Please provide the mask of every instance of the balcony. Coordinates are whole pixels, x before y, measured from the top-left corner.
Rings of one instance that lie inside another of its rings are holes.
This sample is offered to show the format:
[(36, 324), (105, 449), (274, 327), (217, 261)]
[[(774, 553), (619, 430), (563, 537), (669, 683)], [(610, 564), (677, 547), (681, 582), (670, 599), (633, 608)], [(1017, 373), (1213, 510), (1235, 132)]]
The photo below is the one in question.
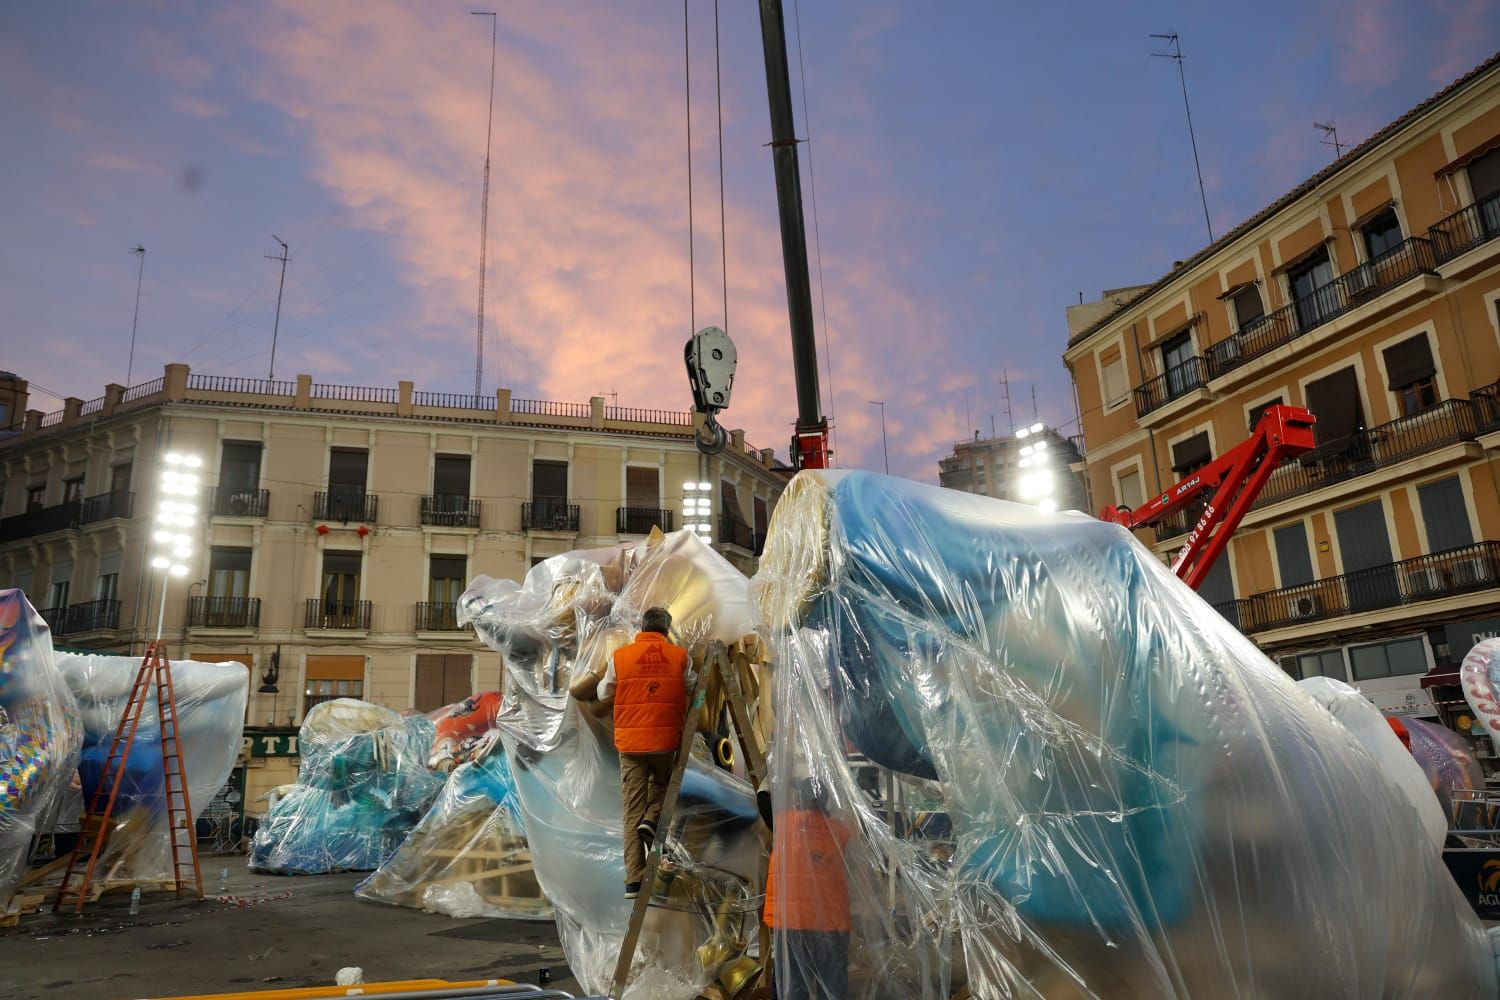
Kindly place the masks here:
[(372, 604), (368, 601), (354, 601), (350, 602), (332, 601), (322, 598), (310, 598), (306, 603), (305, 628), (309, 630), (336, 630), (369, 631), (372, 615)]
[(457, 607), (451, 602), (420, 602), (415, 605), (416, 632), (461, 632), (468, 631), (468, 626), (459, 624), (457, 620)]
[(1142, 417), (1174, 400), (1206, 385), (1208, 380), (1208, 365), (1202, 357), (1194, 356), (1186, 361), (1170, 368), (1164, 373), (1145, 382), (1134, 390), (1135, 402), (1138, 417)]
[(1500, 587), (1500, 542), (1486, 541), (1459, 548), (1356, 571), (1302, 585), (1264, 592), (1234, 603), (1241, 630), (1249, 633), (1469, 593)]
[[(1257, 509), (1351, 479), (1431, 452), (1444, 446), (1474, 439), (1480, 431), (1475, 405), (1472, 399), (1449, 399), (1421, 413), (1357, 432), (1351, 438), (1332, 447), (1326, 446), (1283, 464), (1272, 473), (1252, 509)], [(1492, 386), (1478, 392), (1493, 390)]]
[(1259, 318), (1229, 337), (1209, 347), (1206, 357), (1209, 379), (1217, 378), (1288, 343), (1389, 290), (1423, 273), (1433, 273), (1438, 261), (1431, 240), (1412, 236), (1376, 259), (1367, 262), (1287, 305)]
[(207, 487), (205, 502), (213, 516), (226, 516), (264, 518), (268, 516), (269, 500), (269, 491), (264, 489), (251, 489), (223, 486)]
[(37, 614), (46, 622), (53, 635), (63, 635), (66, 631), (67, 607), (53, 607), (38, 610)]
[(336, 521), (346, 524), (352, 522), (375, 523), (377, 519), (378, 495), (370, 494), (361, 489), (342, 489), (335, 487), (326, 492), (315, 492), (313, 519)]
[(1437, 263), (1444, 263), (1500, 235), (1500, 195), (1494, 195), (1481, 202), (1467, 206), (1430, 227), (1428, 233), (1433, 245)]
[(617, 507), (616, 530), (617, 534), (649, 534), (653, 527), (659, 527), (665, 532), (673, 531), (674, 511), (663, 509), (628, 507)]
[(79, 520), (79, 524), (87, 524), (113, 518), (128, 518), (132, 516), (133, 504), (133, 493), (125, 491), (94, 495), (83, 500)]
[(522, 504), (522, 531), (548, 531), (568, 533), (577, 533), (580, 529), (580, 505), (569, 504), (566, 499), (556, 498), (540, 498)]
[(1469, 397), (1474, 410), (1476, 431), (1481, 435), (1500, 429), (1500, 381), (1472, 391)]
[(221, 629), (248, 629), (259, 628), (261, 599), (245, 597), (195, 596), (188, 599), (186, 626), (190, 628)]
[(113, 630), (119, 627), (120, 600), (97, 600), (92, 602), (74, 605), (67, 608), (62, 630), (60, 634), (71, 634), (100, 630)]
[(436, 494), (422, 497), (420, 505), (420, 517), (422, 525), (454, 527), (476, 528), (480, 527), (481, 501), (462, 495)]
[(81, 510), (81, 501), (76, 500), (11, 516), (0, 520), (0, 543), (71, 529), (77, 526)]
[(752, 553), (756, 552), (756, 537), (753, 528), (743, 521), (727, 516), (720, 516), (718, 528), (719, 532), (717, 540), (720, 544), (732, 545)]

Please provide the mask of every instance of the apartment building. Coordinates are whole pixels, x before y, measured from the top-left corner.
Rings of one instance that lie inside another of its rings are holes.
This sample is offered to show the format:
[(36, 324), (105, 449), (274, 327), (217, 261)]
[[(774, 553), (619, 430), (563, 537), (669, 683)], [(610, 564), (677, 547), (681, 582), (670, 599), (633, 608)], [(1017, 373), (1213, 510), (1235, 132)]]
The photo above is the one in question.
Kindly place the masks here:
[(1081, 439), (1072, 439), (1039, 422), (1009, 435), (980, 438), (977, 431), (972, 441), (957, 441), (950, 454), (939, 460), (939, 482), (942, 487), (1041, 506), (1051, 510), (1090, 510), (1082, 472)]
[[(1266, 406), (1283, 403), (1307, 407), (1316, 416), (1316, 450), (1277, 469), (1200, 593), (1296, 678), (1324, 673), (1350, 681), (1386, 709), (1430, 715), (1454, 704), (1454, 670), (1476, 636), (1500, 630), (1500, 192), (1500, 56), (1442, 90), (1152, 284), (1119, 289), (1068, 311), (1069, 339), (1064, 359), (1077, 388), (1094, 503), (1134, 505), (1182, 480), (1248, 435)], [(1197, 517), (1192, 512), (1139, 535), (1165, 559), (1180, 546)]]
[(508, 389), (480, 398), (393, 388), (346, 386), (199, 375), (174, 363), (156, 380), (129, 388), (113, 385), (94, 400), (69, 399), (58, 413), (26, 412), (23, 429), (0, 437), (0, 586), (23, 588), (65, 646), (138, 654), (155, 630), (163, 575), (148, 568), (159, 462), (170, 451), (200, 456), (205, 486), (190, 573), (169, 583), (163, 631), (175, 656), (245, 663), (253, 679), (249, 725), (288, 729), (319, 701), (349, 695), (398, 709), (429, 710), (500, 683), (501, 661), (455, 620), (455, 600), (476, 575), (517, 579), (540, 560), (572, 549), (609, 546), (683, 524), (685, 484), (694, 498), (712, 498), (712, 541), (734, 564), (751, 573), (788, 471), (767, 451), (752, 450), (737, 430), (724, 453), (707, 459), (695, 448), (692, 413), (606, 406), (602, 397), (581, 404), (513, 399)]

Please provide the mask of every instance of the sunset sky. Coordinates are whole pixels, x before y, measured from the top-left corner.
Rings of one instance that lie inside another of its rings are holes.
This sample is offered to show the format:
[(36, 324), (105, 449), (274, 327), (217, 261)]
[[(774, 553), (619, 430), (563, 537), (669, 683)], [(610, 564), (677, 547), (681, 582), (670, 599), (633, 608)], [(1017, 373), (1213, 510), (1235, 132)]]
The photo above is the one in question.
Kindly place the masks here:
[[(1033, 385), (1043, 420), (1071, 424), (1074, 402), (1062, 362), (1066, 307), (1105, 288), (1152, 280), (1207, 242), (1175, 68), (1152, 57), (1151, 32), (1180, 31), (1213, 225), (1221, 234), (1332, 159), (1312, 121), (1335, 118), (1342, 142), (1354, 144), (1491, 54), (1500, 44), (1500, 5), (1477, 0), (1184, 4), (786, 3), (805, 189), (815, 168), (823, 298), (817, 313), (840, 465), (880, 467), (878, 400), (885, 400), (892, 470), (926, 481), (964, 426), (1008, 429), (999, 380), (1008, 368), (1017, 420), (1031, 420)], [(273, 232), (291, 245), (275, 374), (335, 383), (472, 391), (479, 221), (491, 33), (475, 2), (78, 3), (19, 0), (0, 5), (0, 219), (0, 366), (32, 379), (34, 408), (61, 408), (45, 391), (90, 398), (125, 377), (139, 242), (148, 249), (133, 382), (154, 378), (172, 360), (209, 374), (266, 376), (277, 281)], [(620, 405), (688, 409), (680, 347), (694, 326), (723, 323), (712, 0), (690, 0), (697, 309), (690, 314), (682, 4), (649, 0), (600, 3), (499, 0), (485, 392), (508, 385), (516, 396), (575, 401), (617, 392)], [(757, 4), (724, 0), (720, 13), (729, 326), (740, 356), (734, 404), (723, 420), (783, 457), (795, 411)]]

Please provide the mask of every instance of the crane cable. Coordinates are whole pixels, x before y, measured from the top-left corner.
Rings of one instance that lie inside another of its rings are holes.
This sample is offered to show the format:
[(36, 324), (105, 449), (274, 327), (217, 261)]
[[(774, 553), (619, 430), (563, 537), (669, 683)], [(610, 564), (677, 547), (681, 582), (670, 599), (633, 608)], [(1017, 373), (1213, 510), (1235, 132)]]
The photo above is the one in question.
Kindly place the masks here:
[(683, 1), (684, 41), (685, 97), (687, 152), (689, 274), (690, 322), (689, 337), (696, 335), (694, 247), (691, 108), (691, 81), (688, 0)]
[(714, 6), (716, 96), (718, 143), (719, 194), (721, 231), (721, 279), (723, 291), (723, 329), (729, 331), (728, 312), (727, 265), (727, 235), (725, 217), (724, 166), (721, 79), (720, 51), (719, 0), (715, 0)]
[(796, 33), (800, 83), (806, 137), (803, 141), (807, 144), (809, 173), (809, 187), (811, 198), (823, 341), (823, 354), (829, 398), (829, 409), (828, 420), (830, 439), (830, 455), (836, 467), (838, 454), (835, 417), (837, 407), (832, 376), (830, 342), (823, 271), (816, 191), (816, 178), (813, 153), (812, 132), (808, 108), (805, 64), (803, 58), (802, 35), (800, 24), (800, 6), (797, 0), (793, 0), (794, 22)]

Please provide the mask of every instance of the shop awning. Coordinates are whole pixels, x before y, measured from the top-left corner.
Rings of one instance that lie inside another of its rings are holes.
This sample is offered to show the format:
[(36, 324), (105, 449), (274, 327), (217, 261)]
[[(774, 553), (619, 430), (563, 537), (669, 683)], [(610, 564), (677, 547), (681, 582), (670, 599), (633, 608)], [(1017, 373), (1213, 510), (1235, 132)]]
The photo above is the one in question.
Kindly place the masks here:
[(1434, 670), (1421, 678), (1420, 685), (1422, 689), (1444, 686), (1459, 686), (1461, 682), (1458, 669)]

